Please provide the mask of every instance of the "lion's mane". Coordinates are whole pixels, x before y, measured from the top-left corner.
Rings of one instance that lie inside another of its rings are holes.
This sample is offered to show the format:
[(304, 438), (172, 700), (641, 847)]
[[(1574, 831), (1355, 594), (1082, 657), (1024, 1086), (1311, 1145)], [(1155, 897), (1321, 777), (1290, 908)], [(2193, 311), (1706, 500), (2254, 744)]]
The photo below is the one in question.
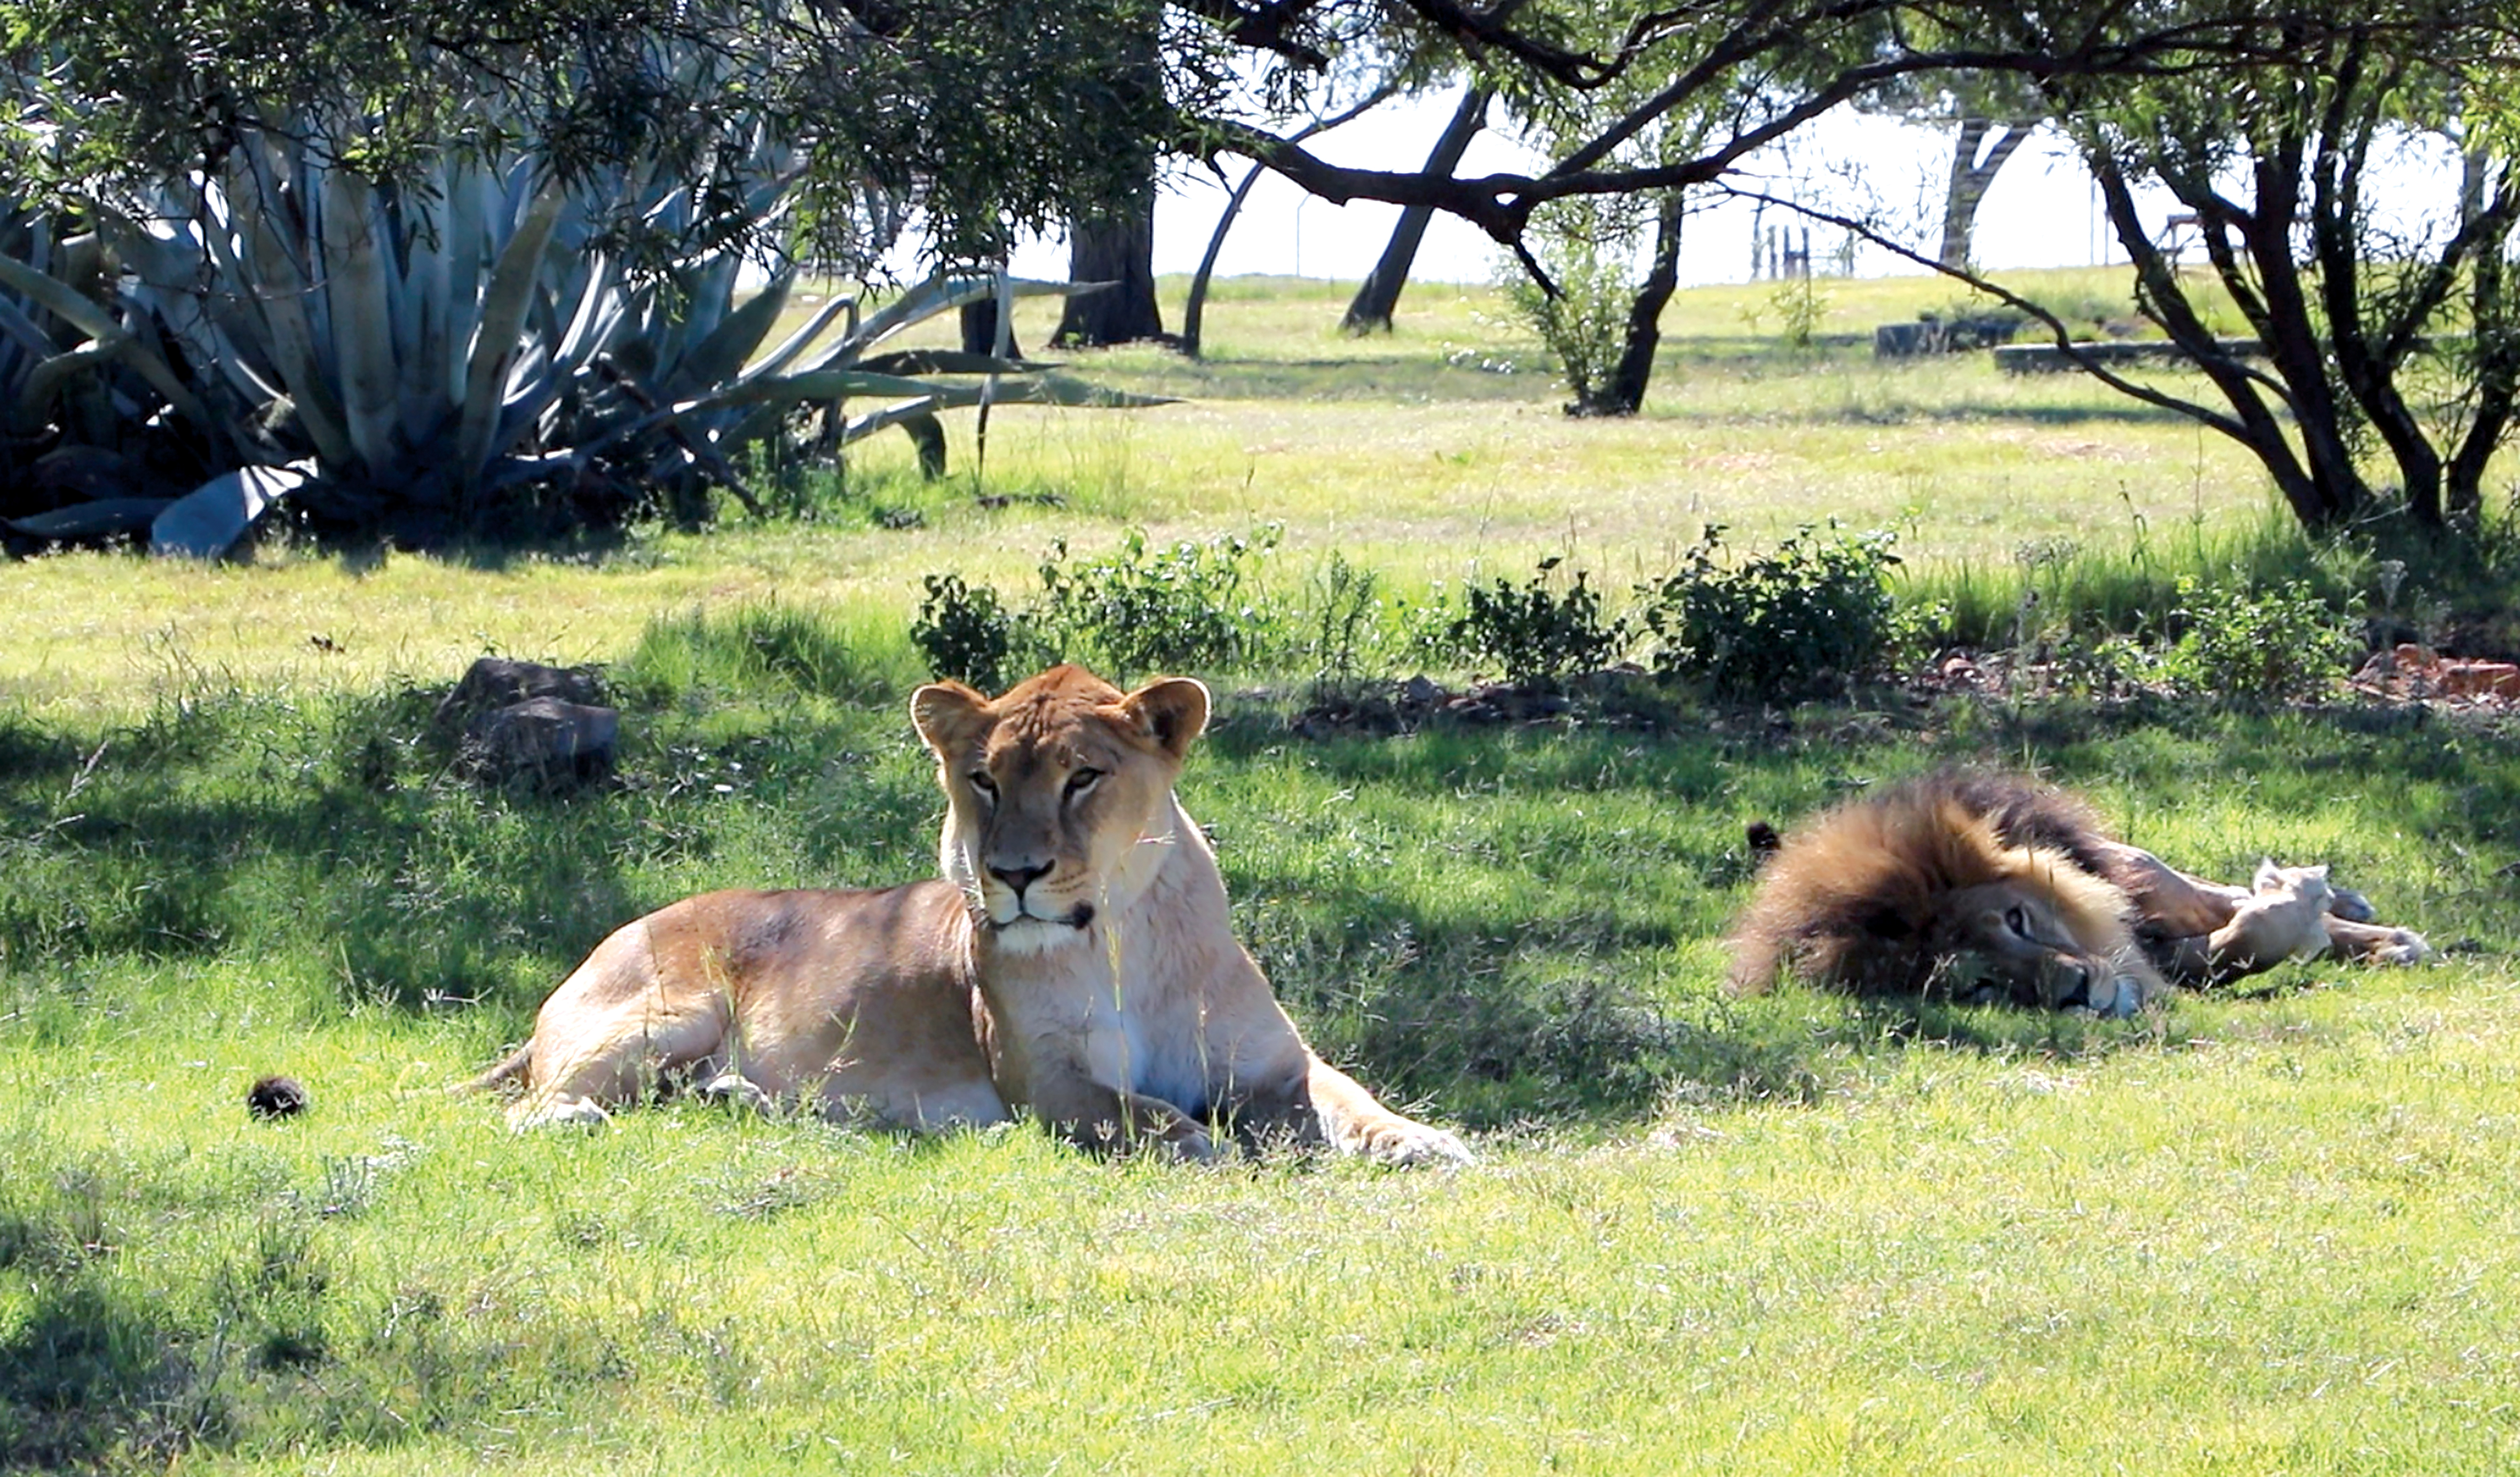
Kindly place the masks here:
[(1860, 993), (1918, 993), (1932, 983), (1947, 907), (1956, 892), (1994, 883), (2014, 883), (2041, 893), (2074, 936), (2101, 954), (2133, 954), (2133, 900), (2110, 877), (2106, 837), (2086, 806), (2068, 794), (2010, 774), (1945, 770), (1849, 801), (1786, 835), (1763, 870), (1758, 893), (1732, 934), (1732, 988), (1758, 994), (1790, 969), (1820, 983)]

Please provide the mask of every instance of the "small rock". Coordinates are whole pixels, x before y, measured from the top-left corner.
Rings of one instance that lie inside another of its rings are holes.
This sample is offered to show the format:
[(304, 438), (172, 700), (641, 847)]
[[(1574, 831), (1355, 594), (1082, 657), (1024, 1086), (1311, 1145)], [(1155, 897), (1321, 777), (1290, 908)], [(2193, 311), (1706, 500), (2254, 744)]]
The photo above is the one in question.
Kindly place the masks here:
[(602, 686), (596, 671), (587, 668), (556, 667), (512, 658), (485, 656), (475, 660), (459, 683), (438, 705), (432, 720), (445, 731), (471, 727), (485, 713), (538, 698), (555, 698), (570, 704), (593, 705), (603, 701)]
[(306, 1110), (309, 1101), (306, 1090), (297, 1080), (285, 1075), (269, 1075), (256, 1080), (247, 1095), (246, 1103), (248, 1113), (258, 1119), (271, 1120), (298, 1115)]
[(463, 746), (464, 765), (477, 778), (496, 784), (522, 778), (549, 788), (597, 781), (611, 774), (617, 747), (619, 714), (614, 708), (566, 701), (551, 696), (537, 696), (481, 714), (468, 726)]

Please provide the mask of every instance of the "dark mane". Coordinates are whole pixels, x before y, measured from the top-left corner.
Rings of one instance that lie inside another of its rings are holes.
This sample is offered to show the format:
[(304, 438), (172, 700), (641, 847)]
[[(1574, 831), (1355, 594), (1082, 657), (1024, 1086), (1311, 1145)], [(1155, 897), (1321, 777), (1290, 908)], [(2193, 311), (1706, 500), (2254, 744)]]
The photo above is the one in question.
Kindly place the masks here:
[(2076, 796), (2018, 774), (1972, 769), (1949, 769), (1905, 783), (1921, 791), (1948, 794), (1971, 813), (1988, 818), (2005, 845), (2041, 847), (2065, 853), (2086, 873), (2116, 881), (2103, 844), (2106, 839), (2092, 809)]
[(1787, 971), (1857, 993), (1911, 993), (1925, 989), (1944, 964), (1950, 898), (1998, 882), (2026, 886), (2048, 900), (2076, 938), (2099, 956), (2132, 952), (2132, 899), (2111, 873), (2108, 840), (2090, 810), (2072, 796), (2023, 776), (1984, 770), (1949, 769), (1882, 787), (1793, 828), (1765, 861), (1758, 892), (1732, 931), (1732, 988), (1757, 993)]

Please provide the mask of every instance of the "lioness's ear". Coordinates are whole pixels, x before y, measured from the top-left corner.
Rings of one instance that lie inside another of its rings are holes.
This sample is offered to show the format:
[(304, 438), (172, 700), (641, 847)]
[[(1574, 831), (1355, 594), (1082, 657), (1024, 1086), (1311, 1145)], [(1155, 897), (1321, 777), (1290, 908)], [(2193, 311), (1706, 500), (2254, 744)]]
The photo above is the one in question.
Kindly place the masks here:
[(981, 694), (958, 682), (949, 681), (920, 687), (911, 697), (910, 710), (913, 723), (924, 742), (942, 759), (968, 742), (973, 725), (981, 719), (987, 700)]
[(1133, 723), (1178, 763), (1204, 728), (1210, 711), (1210, 694), (1200, 682), (1186, 677), (1155, 680), (1125, 697), (1120, 705)]
[(2283, 885), (2283, 878), (2279, 870), (2271, 858), (2262, 857), (2253, 878), (2252, 890), (2261, 893), (2278, 889)]

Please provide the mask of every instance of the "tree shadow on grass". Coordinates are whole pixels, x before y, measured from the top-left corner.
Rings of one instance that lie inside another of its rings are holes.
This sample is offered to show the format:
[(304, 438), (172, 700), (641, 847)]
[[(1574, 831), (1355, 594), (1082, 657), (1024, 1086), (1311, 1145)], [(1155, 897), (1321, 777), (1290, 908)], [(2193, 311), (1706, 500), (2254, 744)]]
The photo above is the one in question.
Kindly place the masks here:
[[(2174, 832), (2173, 864), (2234, 876), (2303, 816), (2344, 824), (2335, 863), (2395, 920), (2449, 938), (2484, 931), (2500, 938), (2520, 888), (2508, 863), (2520, 836), (2520, 754), (2489, 734), (2447, 743), (2439, 719), (2349, 709), (2114, 708), (2071, 703), (2031, 710), (1971, 703), (1923, 714), (1909, 731), (1849, 739), (1842, 727), (1798, 722), (1776, 742), (1746, 743), (1685, 729), (1656, 734), (1460, 729), (1314, 742), (1242, 725), (1222, 738), (1209, 762), (1224, 768), (1297, 769), (1342, 795), (1322, 860), (1295, 843), (1247, 854), (1229, 828), (1224, 856), (1240, 918), (1275, 985), (1323, 1051), (1385, 1090), (1480, 1128), (1530, 1118), (1628, 1120), (1673, 1099), (1733, 1101), (1803, 1098), (1924, 1048), (2033, 1061), (2075, 1061), (2186, 1041), (2299, 982), (2272, 975), (2259, 989), (2130, 1022), (1916, 999), (1856, 1000), (1799, 988), (1739, 1000), (1722, 992), (1720, 935), (1751, 892), (1741, 828), (1756, 819), (1786, 826), (1855, 790), (1953, 762), (2028, 767), (2092, 795), (2103, 815), (2223, 811), (2235, 800), (2266, 820), (2222, 841)], [(1387, 862), (1350, 858), (1360, 841), (1416, 825)], [(1457, 902), (1493, 873), (1502, 856), (1517, 885), (1480, 889), (1484, 914)], [(1616, 821), (1557, 824), (1579, 809)]]
[(313, 719), (278, 703), (220, 699), (190, 705), (117, 738), (82, 790), (66, 801), (63, 755), (0, 777), (0, 927), (10, 967), (63, 988), (78, 961), (242, 957), (272, 961), (279, 976), (323, 982), (352, 1002), (420, 1009), (486, 1003), (522, 1015), (607, 932), (691, 889), (673, 877), (709, 874), (722, 850), (734, 849), (725, 884), (763, 885), (764, 855), (827, 858), (833, 886), (899, 881), (923, 873), (930, 801), (915, 776), (865, 757), (868, 716), (843, 711), (817, 721), (786, 706), (736, 717), (665, 706), (640, 714), (616, 783), (570, 793), (480, 788), (453, 767), (451, 742), (428, 736), (430, 694), (405, 692), (348, 700)]
[(84, 1469), (110, 1455), (119, 1463), (137, 1466), (154, 1452), (159, 1461), (181, 1448), (191, 1434), (176, 1411), (191, 1375), (167, 1323), (135, 1295), (113, 1293), (93, 1276), (35, 1283), (33, 1302), (23, 1321), (0, 1345), (0, 1465), (10, 1470)]

